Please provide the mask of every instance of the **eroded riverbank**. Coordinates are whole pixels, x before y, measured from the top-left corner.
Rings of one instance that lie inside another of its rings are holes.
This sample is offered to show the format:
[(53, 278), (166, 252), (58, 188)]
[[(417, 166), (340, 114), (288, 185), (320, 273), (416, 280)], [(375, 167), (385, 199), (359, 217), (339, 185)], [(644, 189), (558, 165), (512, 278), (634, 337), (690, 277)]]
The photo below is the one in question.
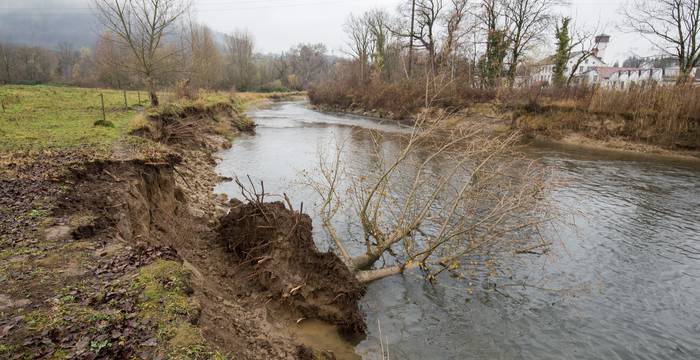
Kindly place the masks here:
[(0, 182), (2, 193), (2, 244), (0, 275), (5, 286), (0, 294), (0, 355), (4, 358), (120, 358), (124, 357), (163, 358), (265, 358), (296, 359), (322, 357), (323, 349), (314, 351), (299, 345), (288, 329), (289, 323), (304, 316), (296, 307), (292, 306), (278, 293), (260, 291), (261, 283), (249, 278), (250, 272), (243, 269), (243, 261), (229, 251), (218, 230), (219, 218), (227, 213), (231, 205), (225, 197), (217, 196), (211, 190), (220, 179), (214, 171), (215, 153), (229, 146), (231, 136), (251, 128), (245, 116), (232, 103), (199, 101), (149, 111), (132, 132), (137, 136), (124, 138), (103, 151), (92, 149), (41, 149), (3, 153), (1, 158)]

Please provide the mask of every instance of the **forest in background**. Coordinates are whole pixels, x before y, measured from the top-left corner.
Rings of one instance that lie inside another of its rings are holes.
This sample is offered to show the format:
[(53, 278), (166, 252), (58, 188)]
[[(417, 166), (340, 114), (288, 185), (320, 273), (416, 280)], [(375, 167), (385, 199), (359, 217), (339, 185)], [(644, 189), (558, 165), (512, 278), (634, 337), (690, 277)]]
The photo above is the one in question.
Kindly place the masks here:
[[(256, 52), (254, 38), (249, 32), (237, 31), (231, 34), (219, 34), (204, 25), (189, 21), (178, 24), (176, 31), (168, 34), (165, 43), (159, 49), (158, 70), (155, 76), (159, 86), (172, 86), (180, 80), (188, 80), (192, 87), (222, 90), (258, 91), (267, 92), (301, 90), (318, 81), (330, 70), (336, 59), (327, 55), (327, 48), (322, 44), (299, 44), (280, 54), (261, 54)], [(53, 47), (29, 46), (6, 43), (0, 43), (0, 84), (31, 84), (54, 83), (87, 87), (106, 87), (118, 89), (131, 89), (144, 88), (143, 79), (139, 76), (132, 52), (110, 32), (103, 32), (92, 46), (77, 47), (73, 43), (65, 41), (57, 44)]]

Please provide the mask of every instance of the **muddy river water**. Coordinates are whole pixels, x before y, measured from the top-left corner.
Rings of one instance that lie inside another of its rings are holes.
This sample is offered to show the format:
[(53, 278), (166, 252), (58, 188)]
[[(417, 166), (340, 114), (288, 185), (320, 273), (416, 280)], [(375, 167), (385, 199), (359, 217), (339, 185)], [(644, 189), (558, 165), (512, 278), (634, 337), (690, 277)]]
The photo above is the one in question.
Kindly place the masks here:
[[(370, 284), (363, 306), (369, 330), (367, 338), (353, 346), (358, 358), (379, 359), (380, 346), (388, 347), (392, 359), (700, 359), (700, 163), (542, 145), (527, 145), (522, 151), (555, 169), (565, 181), (549, 194), (561, 205), (574, 211), (574, 225), (557, 226), (555, 246), (548, 256), (522, 256), (511, 265), (512, 277), (498, 280), (499, 290), (494, 292), (486, 279), (476, 276), (471, 283), (453, 282), (449, 278), (432, 286), (413, 274), (392, 277)], [(363, 168), (370, 141), (368, 127), (388, 133), (403, 131), (399, 126), (358, 117), (323, 114), (309, 110), (301, 103), (283, 103), (250, 113), (258, 125), (257, 135), (237, 137), (232, 148), (222, 154), (218, 171), (225, 176), (250, 176), (264, 181), (268, 193), (290, 193), (295, 204), (303, 201), (310, 213), (315, 200), (314, 194), (300, 183), (299, 173), (317, 168), (319, 151), (336, 139), (346, 139), (345, 166)], [(236, 197), (239, 191), (233, 183), (224, 183), (216, 190)], [(323, 250), (329, 247), (323, 231), (315, 230), (316, 241)]]

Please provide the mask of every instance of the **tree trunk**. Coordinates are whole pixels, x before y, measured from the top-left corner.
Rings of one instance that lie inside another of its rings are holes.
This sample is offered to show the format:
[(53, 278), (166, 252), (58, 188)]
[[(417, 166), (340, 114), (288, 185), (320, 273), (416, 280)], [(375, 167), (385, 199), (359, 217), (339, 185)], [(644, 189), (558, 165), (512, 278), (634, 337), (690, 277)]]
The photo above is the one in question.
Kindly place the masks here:
[(404, 268), (400, 266), (395, 266), (391, 267), (375, 270), (370, 270), (360, 271), (356, 273), (356, 278), (362, 283), (368, 283), (379, 280), (384, 278), (403, 273)]
[(159, 105), (159, 101), (155, 85), (155, 81), (151, 78), (153, 77), (148, 77), (146, 81), (148, 89), (151, 106), (152, 107), (156, 107)]
[(676, 81), (676, 85), (678, 86), (682, 86), (686, 84), (687, 84), (690, 79), (690, 72), (692, 71), (692, 67), (691, 69), (684, 68), (680, 68), (679, 75)]
[(365, 254), (352, 258), (352, 264), (353, 268), (357, 270), (367, 270), (371, 268), (381, 257), (381, 251), (379, 255), (371, 254)]

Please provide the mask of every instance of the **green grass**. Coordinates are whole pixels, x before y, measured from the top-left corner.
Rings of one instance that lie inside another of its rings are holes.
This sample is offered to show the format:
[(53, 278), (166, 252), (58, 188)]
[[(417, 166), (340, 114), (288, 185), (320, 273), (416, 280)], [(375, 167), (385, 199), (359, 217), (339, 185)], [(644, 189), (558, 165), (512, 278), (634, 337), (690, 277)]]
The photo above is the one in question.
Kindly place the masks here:
[[(0, 151), (7, 151), (25, 149), (69, 148), (82, 147), (107, 147), (127, 134), (129, 130), (129, 120), (139, 112), (131, 106), (138, 104), (138, 92), (127, 92), (127, 99), (131, 108), (125, 110), (123, 92), (116, 90), (92, 89), (43, 85), (37, 86), (22, 86), (8, 85), (0, 87), (0, 99), (3, 103), (5, 110), (0, 109)], [(105, 107), (107, 120), (114, 124), (114, 127), (95, 126), (94, 123), (102, 118), (100, 94), (104, 94)], [(142, 104), (147, 105), (146, 93), (141, 93)]]
[[(278, 96), (293, 96), (299, 93), (271, 94), (245, 93), (232, 95), (226, 92), (200, 91), (197, 99), (168, 99), (173, 94), (162, 92), (163, 104), (155, 108), (148, 108), (147, 93), (141, 92), (140, 97), (142, 107), (138, 105), (139, 94), (133, 91), (127, 92), (128, 110), (124, 105), (124, 96), (121, 90), (95, 89), (50, 85), (0, 85), (0, 98), (5, 110), (0, 107), (0, 153), (22, 150), (52, 150), (81, 149), (98, 157), (110, 154), (116, 143), (135, 149), (155, 149), (154, 144), (144, 138), (128, 135), (134, 130), (148, 126), (148, 118), (169, 117), (178, 117), (184, 113), (197, 112), (209, 114), (216, 123), (218, 113), (225, 113), (232, 120), (231, 124), (219, 125), (218, 131), (225, 127), (227, 138), (233, 127), (241, 131), (249, 130), (253, 124), (243, 113), (249, 103)], [(95, 125), (102, 117), (100, 94), (104, 94), (107, 126)]]
[(211, 348), (203, 337), (199, 328), (192, 324), (197, 322), (201, 309), (200, 305), (192, 295), (191, 278), (192, 274), (180, 264), (173, 261), (159, 260), (151, 264), (141, 268), (138, 276), (132, 285), (133, 288), (141, 289), (142, 293), (138, 306), (140, 311), (140, 317), (156, 322), (158, 327), (158, 340), (160, 347), (169, 359), (222, 359), (226, 358)]

